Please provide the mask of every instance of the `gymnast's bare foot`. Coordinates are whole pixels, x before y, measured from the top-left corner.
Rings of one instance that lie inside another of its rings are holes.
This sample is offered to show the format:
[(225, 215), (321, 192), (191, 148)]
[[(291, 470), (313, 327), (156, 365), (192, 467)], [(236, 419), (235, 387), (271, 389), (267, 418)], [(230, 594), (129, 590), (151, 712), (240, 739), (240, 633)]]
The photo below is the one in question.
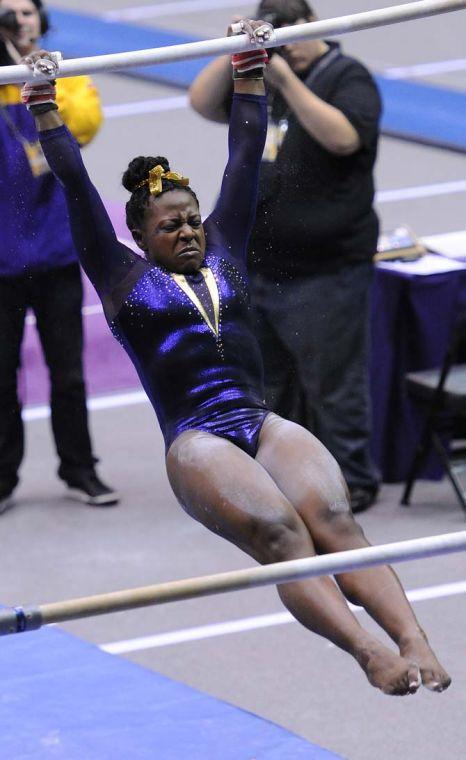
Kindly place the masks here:
[(356, 656), (370, 683), (387, 695), (403, 695), (414, 694), (421, 684), (421, 679), (418, 666), (392, 652), (377, 640), (373, 639), (363, 646)]
[(431, 691), (442, 692), (451, 684), (451, 678), (438, 661), (429, 644), (426, 636), (423, 631), (419, 630), (419, 632), (413, 636), (405, 638), (400, 644), (400, 655), (411, 662), (416, 664), (419, 668), (423, 685)]

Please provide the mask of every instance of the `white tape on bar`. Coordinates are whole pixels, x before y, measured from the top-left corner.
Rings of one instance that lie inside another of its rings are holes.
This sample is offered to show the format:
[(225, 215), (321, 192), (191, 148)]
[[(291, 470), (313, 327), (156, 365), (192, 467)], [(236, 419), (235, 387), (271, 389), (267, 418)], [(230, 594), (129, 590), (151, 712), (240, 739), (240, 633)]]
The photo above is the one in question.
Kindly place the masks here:
[[(466, 0), (419, 0), (411, 3), (299, 25), (276, 30), (274, 39), (260, 45), (267, 47), (279, 46), (303, 39), (329, 38), (347, 33), (459, 10), (466, 8)], [(235, 53), (257, 48), (255, 44), (250, 43), (246, 36), (230, 37), (151, 49), (68, 60), (61, 63), (58, 77), (72, 76), (107, 71), (115, 71), (133, 67)], [(25, 65), (1, 67), (0, 72), (0, 84), (38, 80)]]

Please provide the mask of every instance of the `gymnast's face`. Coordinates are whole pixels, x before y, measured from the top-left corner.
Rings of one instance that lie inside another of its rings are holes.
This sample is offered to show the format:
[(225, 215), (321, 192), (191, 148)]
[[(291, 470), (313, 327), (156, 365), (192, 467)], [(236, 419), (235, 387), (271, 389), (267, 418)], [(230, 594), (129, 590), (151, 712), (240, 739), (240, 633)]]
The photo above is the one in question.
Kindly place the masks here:
[(190, 274), (199, 270), (204, 260), (206, 243), (204, 231), (198, 205), (194, 197), (184, 190), (170, 190), (157, 197), (152, 197), (146, 210), (142, 231), (134, 230), (133, 234), (138, 245), (144, 250), (149, 261), (163, 266), (170, 271), (182, 274)]

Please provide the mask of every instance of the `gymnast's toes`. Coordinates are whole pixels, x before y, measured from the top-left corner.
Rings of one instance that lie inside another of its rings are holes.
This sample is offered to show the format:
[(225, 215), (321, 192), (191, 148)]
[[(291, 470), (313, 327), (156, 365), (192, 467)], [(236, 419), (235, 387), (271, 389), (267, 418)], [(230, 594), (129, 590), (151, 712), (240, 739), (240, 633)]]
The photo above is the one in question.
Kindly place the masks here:
[(417, 665), (419, 669), (423, 686), (431, 691), (442, 692), (450, 686), (451, 682), (451, 678), (439, 662), (431, 648), (424, 634), (413, 637), (409, 640), (404, 642), (400, 649), (401, 656), (406, 658)]
[(421, 677), (423, 686), (431, 691), (440, 693), (449, 687), (451, 683), (451, 678), (445, 670), (440, 666), (436, 669), (431, 669), (425, 668), (421, 669)]

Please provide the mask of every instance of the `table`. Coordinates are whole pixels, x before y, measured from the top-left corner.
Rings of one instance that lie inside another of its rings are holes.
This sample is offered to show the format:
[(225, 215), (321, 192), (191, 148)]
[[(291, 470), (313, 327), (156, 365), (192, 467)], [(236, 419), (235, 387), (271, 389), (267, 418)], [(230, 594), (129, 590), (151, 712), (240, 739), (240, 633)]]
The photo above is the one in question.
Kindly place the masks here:
[[(437, 367), (443, 360), (452, 328), (459, 314), (466, 313), (466, 262), (454, 261), (438, 256), (429, 255), (415, 263), (377, 264), (373, 294), (372, 331), (372, 356), (370, 372), (373, 420), (372, 451), (384, 482), (398, 482), (405, 479), (422, 429), (423, 413), (407, 396), (404, 381), (405, 372)], [(419, 477), (440, 478), (443, 472), (437, 458), (432, 456), (426, 463)]]

